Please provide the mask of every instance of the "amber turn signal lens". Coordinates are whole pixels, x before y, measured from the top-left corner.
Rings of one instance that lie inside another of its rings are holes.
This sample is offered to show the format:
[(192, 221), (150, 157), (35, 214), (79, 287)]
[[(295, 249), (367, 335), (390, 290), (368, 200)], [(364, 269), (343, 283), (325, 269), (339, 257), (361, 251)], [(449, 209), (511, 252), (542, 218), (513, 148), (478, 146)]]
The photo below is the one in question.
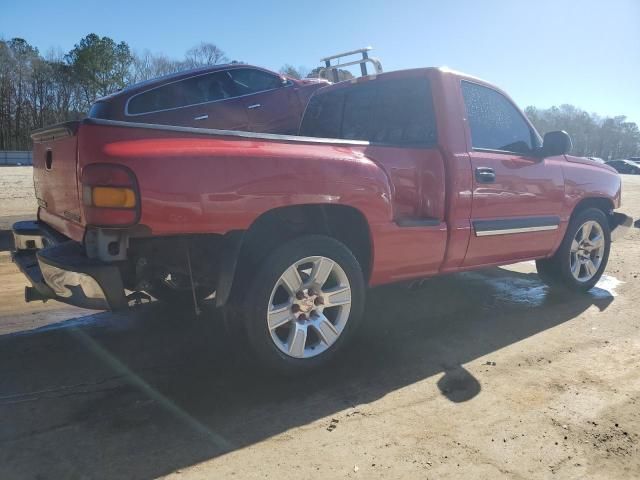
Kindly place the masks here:
[(136, 205), (136, 196), (134, 191), (130, 188), (116, 187), (92, 187), (92, 205), (95, 207), (118, 208), (134, 208)]

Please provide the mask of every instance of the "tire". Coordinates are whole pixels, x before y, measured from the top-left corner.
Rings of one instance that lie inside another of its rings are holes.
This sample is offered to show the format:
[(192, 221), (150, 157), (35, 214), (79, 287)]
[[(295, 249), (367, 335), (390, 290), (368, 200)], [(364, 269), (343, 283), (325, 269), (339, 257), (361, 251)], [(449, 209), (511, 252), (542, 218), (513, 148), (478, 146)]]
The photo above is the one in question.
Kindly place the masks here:
[(236, 295), (237, 308), (245, 336), (250, 345), (256, 363), (280, 374), (294, 375), (320, 367), (332, 361), (345, 346), (356, 330), (361, 320), (365, 296), (365, 284), (360, 264), (346, 246), (332, 238), (318, 235), (307, 235), (289, 241), (268, 254), (259, 267), (252, 279), (245, 277), (246, 290), (243, 295)]
[[(537, 272), (542, 281), (551, 287), (567, 290), (585, 292), (592, 288), (600, 279), (606, 267), (608, 261), (611, 243), (611, 237), (609, 224), (605, 215), (600, 209), (590, 208), (577, 213), (570, 221), (564, 238), (556, 253), (550, 258), (536, 261)], [(589, 233), (588, 239), (583, 238), (585, 233)]]

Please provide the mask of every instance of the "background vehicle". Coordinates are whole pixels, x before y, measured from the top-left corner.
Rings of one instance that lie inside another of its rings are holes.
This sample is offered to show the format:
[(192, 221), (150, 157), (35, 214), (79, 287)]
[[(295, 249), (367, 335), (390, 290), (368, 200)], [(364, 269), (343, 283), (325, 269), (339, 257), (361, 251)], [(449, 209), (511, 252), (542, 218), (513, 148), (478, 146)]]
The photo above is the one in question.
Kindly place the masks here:
[(337, 84), (318, 91), (309, 102), (297, 137), (147, 125), (92, 118), (34, 132), (34, 185), (39, 204), (38, 222), (20, 222), (13, 227), (17, 251), (13, 258), (35, 286), (27, 290), (27, 299), (51, 298), (91, 308), (126, 308), (125, 289), (148, 292), (161, 300), (189, 302), (215, 292), (217, 305), (236, 317), (260, 363), (282, 371), (297, 372), (326, 363), (345, 345), (361, 320), (366, 287), (535, 258), (542, 279), (554, 286), (583, 291), (595, 286), (608, 261), (612, 230), (632, 220), (613, 210), (620, 206), (621, 180), (613, 168), (567, 154), (572, 144), (566, 132), (549, 132), (543, 140), (508, 96), (484, 81), (445, 69), (426, 68), (379, 74)]
[(640, 174), (640, 166), (634, 162), (629, 160), (614, 160), (607, 162), (607, 166), (608, 165), (614, 168), (617, 172), (625, 174)]
[(327, 85), (327, 81), (320, 79), (295, 80), (259, 67), (243, 64), (227, 64), (180, 72), (130, 86), (112, 95), (98, 100), (92, 107), (88, 116), (93, 118), (205, 128), (288, 134), (295, 133), (308, 100), (315, 90)]

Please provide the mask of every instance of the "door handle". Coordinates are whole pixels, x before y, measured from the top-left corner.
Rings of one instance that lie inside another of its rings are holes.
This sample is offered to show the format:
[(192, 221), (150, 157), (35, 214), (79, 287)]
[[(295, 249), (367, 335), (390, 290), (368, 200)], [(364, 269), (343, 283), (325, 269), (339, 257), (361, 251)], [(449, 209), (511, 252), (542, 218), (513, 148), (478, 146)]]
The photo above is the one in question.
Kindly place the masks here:
[(262, 105), (258, 103), (259, 104), (253, 104), (247, 107), (249, 109), (251, 109), (260, 108)]
[(487, 167), (477, 167), (475, 170), (475, 177), (478, 183), (491, 183), (495, 182), (496, 177), (494, 169)]
[(204, 114), (206, 115), (202, 115), (194, 117), (194, 120), (201, 120), (208, 119), (208, 114)]

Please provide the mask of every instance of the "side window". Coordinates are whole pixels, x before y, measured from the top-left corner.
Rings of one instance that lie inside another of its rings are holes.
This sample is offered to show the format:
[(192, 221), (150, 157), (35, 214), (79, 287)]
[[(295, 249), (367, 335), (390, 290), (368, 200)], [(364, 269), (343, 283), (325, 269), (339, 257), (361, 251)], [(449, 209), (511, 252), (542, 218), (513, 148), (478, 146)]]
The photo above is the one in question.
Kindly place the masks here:
[(130, 99), (127, 109), (128, 114), (140, 114), (194, 105), (211, 101), (221, 100), (235, 96), (231, 79), (227, 71), (201, 75), (165, 85), (134, 96)]
[(477, 149), (488, 149), (527, 154), (532, 152), (533, 148), (532, 140), (534, 135), (522, 115), (507, 98), (495, 90), (470, 82), (462, 81), (461, 87), (467, 113), (468, 120), (472, 138), (472, 148)]
[(316, 94), (311, 98), (304, 115), (299, 135), (369, 141), (375, 143), (401, 145), (434, 145), (437, 139), (435, 118), (429, 82), (424, 76), (419, 78), (378, 81), (374, 81)]
[(233, 84), (239, 95), (245, 95), (278, 88), (282, 86), (282, 80), (280, 77), (261, 70), (246, 68), (242, 68), (238, 69), (233, 69), (229, 71)]
[(128, 103), (127, 110), (127, 114), (142, 114), (162, 110), (170, 109), (184, 106), (184, 102), (182, 98), (182, 92), (177, 83), (172, 83), (131, 97)]
[(187, 79), (178, 83), (183, 93), (184, 103), (185, 106), (214, 101), (223, 100), (234, 96), (233, 84), (227, 71), (223, 71), (207, 75), (201, 75)]

